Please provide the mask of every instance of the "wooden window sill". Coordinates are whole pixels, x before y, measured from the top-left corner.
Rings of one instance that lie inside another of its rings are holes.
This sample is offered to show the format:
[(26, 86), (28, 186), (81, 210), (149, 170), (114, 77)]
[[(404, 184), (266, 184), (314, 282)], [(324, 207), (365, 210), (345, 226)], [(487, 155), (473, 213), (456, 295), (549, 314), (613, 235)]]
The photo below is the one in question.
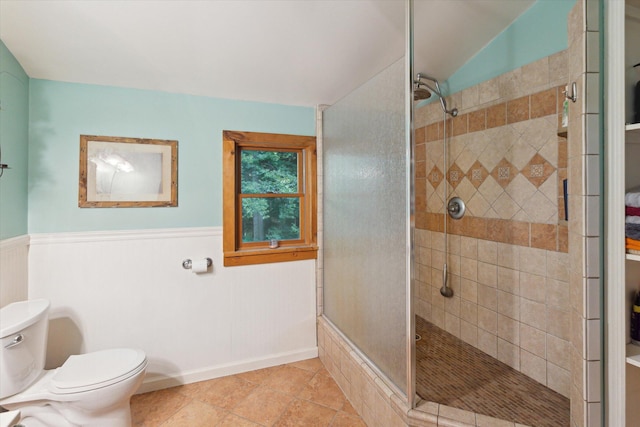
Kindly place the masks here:
[(317, 246), (298, 246), (294, 247), (282, 247), (274, 249), (266, 248), (233, 251), (224, 253), (224, 266), (228, 267), (233, 266), (251, 265), (260, 264), (315, 259), (317, 258)]

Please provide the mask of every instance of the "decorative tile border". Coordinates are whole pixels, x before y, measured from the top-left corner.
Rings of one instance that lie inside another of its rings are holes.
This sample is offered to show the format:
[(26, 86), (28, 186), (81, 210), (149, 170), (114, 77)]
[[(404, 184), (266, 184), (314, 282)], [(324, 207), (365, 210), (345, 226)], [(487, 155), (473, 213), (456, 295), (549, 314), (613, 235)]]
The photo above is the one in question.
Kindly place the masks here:
[[(523, 222), (491, 218), (465, 216), (457, 221), (447, 217), (447, 232), (450, 234), (470, 237), (502, 243), (506, 243), (515, 245), (549, 250), (568, 253), (568, 227), (566, 223), (558, 225)], [(415, 218), (416, 228), (439, 232), (444, 232), (444, 214), (417, 212)]]
[[(449, 197), (457, 195), (468, 203), (468, 213), (459, 221), (447, 220), (447, 229), (450, 233), (517, 245), (563, 252), (568, 252), (568, 228), (564, 216), (564, 201), (563, 180), (567, 178), (567, 138), (557, 135), (555, 126), (552, 135), (539, 135), (527, 127), (526, 121), (546, 119), (545, 131), (549, 132), (549, 116), (556, 116), (559, 123), (562, 102), (561, 85), (469, 112), (446, 121), (448, 141), (454, 143), (469, 134), (504, 128), (506, 141), (489, 141), (481, 154), (463, 146), (472, 139), (460, 141), (455, 156), (445, 175), (442, 171), (440, 145), (445, 133), (445, 124), (441, 120), (416, 129), (416, 227), (432, 231), (444, 230), (443, 199), (443, 184), (449, 184)], [(513, 143), (508, 138), (518, 136), (521, 131), (520, 139)], [(473, 138), (485, 138), (484, 134)]]

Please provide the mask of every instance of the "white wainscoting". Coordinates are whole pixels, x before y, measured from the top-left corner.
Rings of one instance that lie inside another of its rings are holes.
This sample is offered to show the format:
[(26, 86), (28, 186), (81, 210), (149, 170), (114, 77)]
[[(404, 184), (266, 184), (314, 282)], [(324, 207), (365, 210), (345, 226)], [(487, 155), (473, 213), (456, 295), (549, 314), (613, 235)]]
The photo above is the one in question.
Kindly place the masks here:
[(28, 266), (29, 236), (25, 235), (0, 241), (0, 308), (11, 303), (27, 299), (28, 291)]
[[(315, 260), (225, 268), (222, 264), (222, 228), (216, 227), (155, 230), (45, 234), (32, 234), (29, 258), (29, 298), (46, 298), (51, 301), (50, 326), (47, 368), (59, 366), (70, 354), (117, 347), (134, 347), (144, 349), (150, 362), (142, 392), (305, 359), (317, 356), (315, 290)], [(184, 259), (196, 260), (211, 257), (214, 267), (204, 274), (196, 274), (182, 267)]]

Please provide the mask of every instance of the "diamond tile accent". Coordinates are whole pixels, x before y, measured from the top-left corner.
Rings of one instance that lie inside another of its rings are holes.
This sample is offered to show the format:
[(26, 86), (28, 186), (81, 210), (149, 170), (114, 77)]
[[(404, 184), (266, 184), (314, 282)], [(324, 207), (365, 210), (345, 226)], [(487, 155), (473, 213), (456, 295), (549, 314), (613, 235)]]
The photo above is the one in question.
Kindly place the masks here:
[(434, 189), (438, 187), (438, 185), (442, 182), (443, 178), (443, 175), (440, 169), (436, 166), (434, 166), (428, 174), (427, 179), (431, 184)]
[(459, 167), (455, 162), (449, 169), (448, 174), (448, 181), (454, 189), (457, 187), (465, 176), (465, 174)]
[(503, 158), (496, 166), (491, 173), (491, 176), (495, 179), (498, 184), (504, 188), (513, 180), (518, 173), (518, 171), (510, 162)]
[(480, 187), (483, 183), (489, 174), (485, 167), (477, 160), (470, 168), (467, 173), (467, 177), (472, 184), (473, 184), (476, 189)]
[(537, 189), (554, 173), (556, 169), (543, 157), (540, 154), (536, 153), (531, 159), (527, 165), (523, 168), (522, 173)]

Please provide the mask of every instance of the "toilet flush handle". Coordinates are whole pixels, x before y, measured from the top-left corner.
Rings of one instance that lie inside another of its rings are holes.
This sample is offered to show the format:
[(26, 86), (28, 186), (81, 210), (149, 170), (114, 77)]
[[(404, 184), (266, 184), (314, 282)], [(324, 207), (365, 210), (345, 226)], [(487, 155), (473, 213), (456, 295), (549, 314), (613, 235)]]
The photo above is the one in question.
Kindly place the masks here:
[(16, 346), (20, 344), (24, 341), (24, 336), (21, 334), (17, 334), (10, 343), (5, 346), (6, 349), (8, 349)]

